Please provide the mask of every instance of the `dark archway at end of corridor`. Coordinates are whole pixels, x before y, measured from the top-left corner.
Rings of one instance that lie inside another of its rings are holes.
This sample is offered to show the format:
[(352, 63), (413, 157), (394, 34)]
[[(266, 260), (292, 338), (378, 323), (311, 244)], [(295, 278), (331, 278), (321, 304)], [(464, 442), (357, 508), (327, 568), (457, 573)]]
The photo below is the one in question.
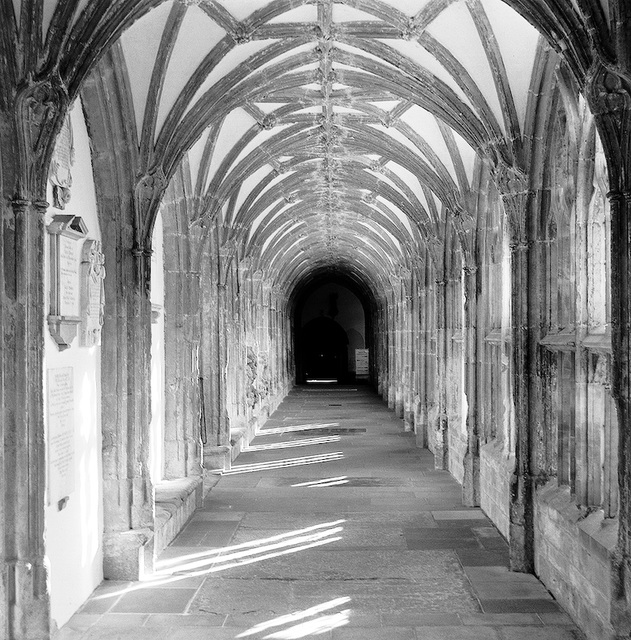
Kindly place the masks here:
[(367, 371), (357, 375), (356, 360), (357, 350), (370, 350), (373, 343), (372, 329), (371, 296), (350, 279), (339, 274), (328, 273), (312, 278), (294, 291), (293, 320), (293, 337), (295, 360), (296, 384), (303, 384), (317, 380), (341, 384), (368, 381)]
[(325, 381), (330, 382), (345, 382), (349, 379), (348, 353), (349, 340), (346, 332), (342, 326), (332, 318), (323, 316), (309, 321), (300, 328), (298, 340), (301, 345), (301, 365), (302, 373), (301, 378), (303, 382)]

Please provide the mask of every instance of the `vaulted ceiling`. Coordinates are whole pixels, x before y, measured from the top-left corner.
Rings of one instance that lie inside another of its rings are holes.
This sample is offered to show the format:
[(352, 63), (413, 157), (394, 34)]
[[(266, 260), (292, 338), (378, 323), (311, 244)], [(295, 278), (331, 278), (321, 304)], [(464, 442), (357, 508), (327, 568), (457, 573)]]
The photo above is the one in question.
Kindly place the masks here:
[[(538, 31), (502, 0), (183, 0), (104, 3), (100, 16), (87, 0), (63, 3), (46, 0), (40, 4), (43, 43), (53, 42), (65, 19), (76, 30), (88, 30), (90, 15), (119, 40), (133, 104), (132, 127), (138, 143), (140, 176), (159, 166), (168, 177), (182, 161), (190, 168), (195, 205), (191, 225), (220, 225), (223, 243), (279, 277), (289, 287), (307, 272), (327, 266), (366, 275), (374, 279), (409, 266), (420, 246), (437, 247), (443, 242), (446, 216), (468, 214), (477, 158), (519, 167), (524, 163), (524, 130), (533, 68), (541, 41)], [(14, 0), (16, 19), (33, 3)], [(74, 65), (85, 53), (83, 49), (74, 52)]]
[(509, 164), (519, 163), (530, 81), (540, 34), (502, 0), (353, 0), (320, 2), (288, 0), (223, 0), (214, 2), (166, 2), (143, 17), (121, 36), (133, 97), (136, 125), (147, 167), (162, 153), (174, 156), (185, 146), (199, 204), (194, 218), (199, 221), (220, 220), (228, 239), (266, 267), (295, 277), (322, 264), (369, 271), (378, 265), (393, 274), (406, 265), (421, 243), (441, 241), (446, 212), (466, 209), (477, 155), (497, 154)]

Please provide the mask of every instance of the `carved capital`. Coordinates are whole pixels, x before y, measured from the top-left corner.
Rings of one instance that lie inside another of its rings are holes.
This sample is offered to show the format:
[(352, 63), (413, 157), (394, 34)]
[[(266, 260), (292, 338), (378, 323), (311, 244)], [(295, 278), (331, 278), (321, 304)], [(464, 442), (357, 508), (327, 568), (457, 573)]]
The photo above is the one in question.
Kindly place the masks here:
[(527, 201), (529, 193), (529, 176), (517, 168), (500, 163), (495, 171), (496, 184), (501, 197), (510, 227), (511, 243), (518, 244), (525, 242), (526, 236)]
[(517, 195), (527, 193), (529, 186), (529, 178), (524, 172), (512, 166), (501, 163), (497, 167), (495, 173), (496, 179), (496, 183), (501, 195)]
[(158, 207), (168, 183), (167, 179), (161, 167), (154, 167), (153, 169), (138, 178), (136, 182), (134, 194), (136, 223), (137, 227), (137, 244), (141, 245), (145, 242), (144, 233), (149, 226), (149, 222), (157, 211)]
[(628, 139), (631, 128), (631, 78), (596, 62), (589, 71), (586, 82), (586, 95), (597, 122), (609, 171), (609, 185), (614, 190), (622, 190), (630, 188), (631, 176), (631, 160)]
[(597, 64), (590, 72), (588, 80), (588, 89), (591, 100), (590, 104), (593, 114), (598, 115), (616, 113), (620, 113), (627, 109), (631, 108), (631, 94), (628, 79), (614, 72)]
[(15, 101), (16, 128), (18, 132), (19, 158), (22, 167), (18, 189), (18, 196), (28, 194), (44, 194), (48, 169), (55, 142), (55, 138), (62, 125), (68, 109), (69, 101), (67, 91), (58, 74), (33, 82), (29, 82), (21, 86), (18, 90)]

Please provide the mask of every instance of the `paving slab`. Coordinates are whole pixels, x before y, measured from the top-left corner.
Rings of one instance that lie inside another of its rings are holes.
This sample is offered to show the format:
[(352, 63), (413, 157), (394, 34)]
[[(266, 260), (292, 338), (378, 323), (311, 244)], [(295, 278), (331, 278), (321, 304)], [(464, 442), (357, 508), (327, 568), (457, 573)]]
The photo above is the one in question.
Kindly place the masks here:
[(569, 618), (535, 577), (508, 571), (508, 545), (480, 508), (463, 507), (460, 487), (448, 472), (435, 469), (432, 453), (415, 447), (415, 435), (403, 430), (403, 424), (368, 387), (351, 388), (295, 388), (233, 467), (240, 473), (222, 474), (186, 527), (157, 560), (155, 577), (142, 583), (103, 583), (54, 640), (211, 640), (316, 637), (323, 640), (574, 640), (581, 637)]

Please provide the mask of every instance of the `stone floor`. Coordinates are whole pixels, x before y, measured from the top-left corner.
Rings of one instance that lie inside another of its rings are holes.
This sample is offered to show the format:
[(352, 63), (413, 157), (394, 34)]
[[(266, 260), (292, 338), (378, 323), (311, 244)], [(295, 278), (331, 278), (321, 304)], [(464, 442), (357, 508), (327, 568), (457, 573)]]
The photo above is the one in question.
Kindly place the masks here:
[(155, 579), (145, 583), (104, 583), (60, 632), (55, 640), (161, 640), (288, 639), (316, 637), (328, 640), (568, 640), (582, 637), (539, 581), (532, 576), (507, 571), (507, 545), (480, 509), (462, 508), (460, 488), (448, 473), (434, 470), (432, 455), (416, 448), (413, 435), (402, 431), (402, 423), (367, 387), (347, 388), (312, 386), (294, 389), (228, 474), (223, 475), (185, 529), (159, 559)]

